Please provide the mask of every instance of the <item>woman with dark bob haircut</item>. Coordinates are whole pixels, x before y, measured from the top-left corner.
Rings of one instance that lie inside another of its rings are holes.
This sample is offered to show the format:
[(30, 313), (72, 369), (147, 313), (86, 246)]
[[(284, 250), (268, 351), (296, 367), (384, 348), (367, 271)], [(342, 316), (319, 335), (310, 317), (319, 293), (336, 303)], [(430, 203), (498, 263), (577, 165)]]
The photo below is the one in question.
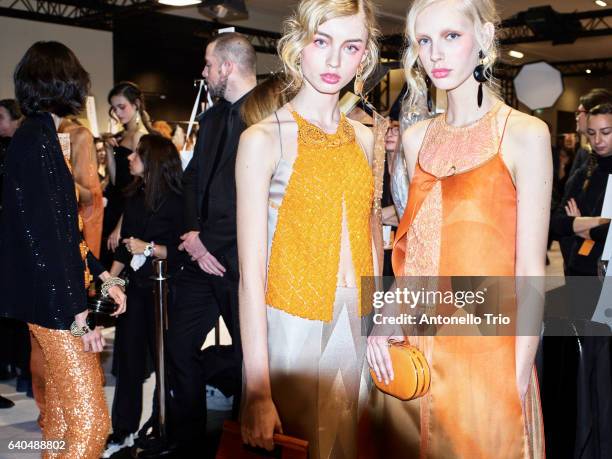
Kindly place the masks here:
[[(24, 321), (41, 346), (45, 362), (47, 409), (44, 422), (43, 440), (52, 440), (62, 457), (99, 458), (110, 426), (103, 388), (103, 375), (98, 356), (105, 343), (99, 329), (90, 329), (87, 323), (87, 305), (86, 290), (94, 275), (103, 280), (102, 289), (119, 305), (114, 315), (125, 312), (126, 298), (121, 288), (122, 281), (110, 276), (89, 251), (81, 235), (82, 223), (79, 219), (74, 181), (57, 134), (57, 128), (63, 116), (77, 114), (83, 106), (89, 87), (89, 76), (70, 49), (58, 42), (36, 42), (25, 54), (15, 70), (14, 79), (16, 97), (26, 118), (15, 134), (7, 152), (3, 197), (4, 208), (0, 223), (0, 315)], [(48, 450), (42, 455), (55, 457), (55, 453)]]

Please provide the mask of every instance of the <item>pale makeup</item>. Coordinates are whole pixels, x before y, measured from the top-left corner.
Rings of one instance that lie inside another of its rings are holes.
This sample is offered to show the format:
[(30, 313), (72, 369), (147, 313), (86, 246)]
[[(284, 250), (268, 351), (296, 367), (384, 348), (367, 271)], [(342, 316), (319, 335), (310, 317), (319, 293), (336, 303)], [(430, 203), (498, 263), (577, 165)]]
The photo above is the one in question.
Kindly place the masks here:
[(448, 91), (458, 87), (473, 75), (473, 71), (478, 62), (479, 45), (474, 35), (474, 24), (457, 8), (455, 0), (449, 0), (441, 2), (437, 2), (425, 8), (417, 17), (415, 28), (415, 37), (419, 47), (419, 60), (425, 71), (436, 87)]
[(124, 125), (128, 124), (134, 117), (137, 113), (137, 109), (136, 105), (132, 104), (125, 96), (121, 95), (116, 95), (111, 98), (111, 104), (112, 110), (114, 114), (120, 122)]
[(361, 13), (356, 15), (334, 18), (322, 23), (318, 28), (310, 43), (303, 50), (301, 56), (301, 66), (304, 79), (318, 92), (326, 94), (336, 94), (354, 78), (365, 55), (368, 36), (364, 15)]
[(601, 114), (599, 115), (589, 115), (587, 121), (587, 130), (586, 132), (591, 146), (596, 153), (600, 156), (608, 156), (612, 155), (612, 114)]

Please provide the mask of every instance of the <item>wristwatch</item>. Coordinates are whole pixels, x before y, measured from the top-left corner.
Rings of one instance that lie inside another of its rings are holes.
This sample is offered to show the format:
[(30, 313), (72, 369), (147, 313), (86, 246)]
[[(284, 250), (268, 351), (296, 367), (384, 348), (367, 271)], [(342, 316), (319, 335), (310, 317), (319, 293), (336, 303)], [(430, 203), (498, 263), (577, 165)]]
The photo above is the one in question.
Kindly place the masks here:
[(144, 250), (143, 253), (146, 256), (144, 257), (149, 257), (153, 256), (155, 247), (155, 243), (154, 242), (150, 242), (150, 243), (146, 245)]

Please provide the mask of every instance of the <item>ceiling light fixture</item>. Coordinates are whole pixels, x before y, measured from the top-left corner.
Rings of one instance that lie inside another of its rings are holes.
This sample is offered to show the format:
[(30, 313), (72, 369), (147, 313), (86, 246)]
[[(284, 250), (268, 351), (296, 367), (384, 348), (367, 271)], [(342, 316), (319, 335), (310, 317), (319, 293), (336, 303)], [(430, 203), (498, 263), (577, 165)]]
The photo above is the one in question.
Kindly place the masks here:
[(590, 69), (586, 69), (586, 73), (589, 74), (593, 73), (592, 72), (592, 70)]
[(172, 6), (187, 6), (196, 5), (201, 3), (201, 0), (158, 0), (158, 3), (165, 5)]
[(524, 53), (514, 50), (510, 50), (508, 54), (512, 57), (514, 58), (521, 59), (524, 57)]
[(231, 21), (248, 19), (248, 11), (244, 0), (204, 0), (201, 6), (198, 7), (198, 11), (203, 15), (216, 20)]
[(595, 4), (601, 7), (607, 7), (608, 5), (606, 1), (602, 0), (595, 0)]

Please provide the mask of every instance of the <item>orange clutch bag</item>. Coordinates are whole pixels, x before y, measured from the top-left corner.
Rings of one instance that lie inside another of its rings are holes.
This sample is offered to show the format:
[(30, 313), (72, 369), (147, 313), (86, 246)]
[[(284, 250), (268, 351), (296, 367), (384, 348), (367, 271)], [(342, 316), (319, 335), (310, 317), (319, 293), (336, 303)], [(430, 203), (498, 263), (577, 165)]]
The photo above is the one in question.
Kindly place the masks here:
[(394, 373), (394, 379), (387, 385), (384, 381), (379, 382), (374, 371), (370, 368), (370, 373), (373, 380), (378, 389), (387, 394), (404, 401), (411, 400), (423, 396), (429, 389), (431, 378), (429, 365), (423, 354), (420, 350), (413, 346), (404, 342), (392, 342), (389, 347), (389, 351)]
[(217, 452), (216, 459), (258, 459), (265, 458), (288, 459), (308, 459), (308, 442), (304, 440), (280, 434), (274, 434), (275, 449), (271, 451), (253, 448), (243, 444), (241, 435), (240, 426), (237, 422), (229, 421), (224, 421), (223, 432)]

